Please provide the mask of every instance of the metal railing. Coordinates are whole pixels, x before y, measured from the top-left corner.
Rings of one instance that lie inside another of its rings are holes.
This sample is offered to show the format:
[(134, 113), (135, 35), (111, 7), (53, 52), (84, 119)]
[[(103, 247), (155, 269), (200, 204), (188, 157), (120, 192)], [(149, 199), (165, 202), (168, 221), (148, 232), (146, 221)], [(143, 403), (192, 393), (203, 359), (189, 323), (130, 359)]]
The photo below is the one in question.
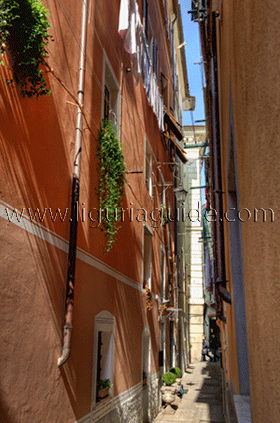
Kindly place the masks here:
[(191, 0), (191, 10), (187, 12), (191, 14), (191, 20), (195, 22), (204, 22), (207, 17), (207, 0)]

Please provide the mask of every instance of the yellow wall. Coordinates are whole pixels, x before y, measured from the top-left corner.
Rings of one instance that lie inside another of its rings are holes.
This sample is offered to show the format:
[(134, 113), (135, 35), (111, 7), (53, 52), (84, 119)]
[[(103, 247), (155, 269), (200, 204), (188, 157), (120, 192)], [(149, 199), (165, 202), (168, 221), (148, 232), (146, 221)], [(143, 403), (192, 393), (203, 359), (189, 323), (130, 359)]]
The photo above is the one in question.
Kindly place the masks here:
[[(229, 95), (231, 83), (238, 176), (240, 207), (249, 209), (253, 216), (246, 222), (242, 223), (242, 240), (249, 354), (252, 415), (254, 423), (268, 422), (273, 423), (279, 420), (280, 411), (279, 392), (280, 378), (278, 369), (280, 365), (279, 348), (279, 327), (278, 323), (280, 303), (279, 284), (279, 236), (280, 228), (277, 216), (279, 199), (279, 132), (280, 128), (279, 117), (279, 71), (278, 66), (280, 55), (278, 43), (279, 35), (279, 26), (278, 1), (273, 1), (267, 6), (260, 1), (240, 2), (229, 1), (222, 3), (220, 18), (220, 50), (219, 63), (221, 120), (224, 184), (226, 188), (227, 152), (229, 125)], [(230, 377), (237, 392), (237, 383), (234, 332), (232, 321), (232, 314), (227, 305), (228, 328), (230, 349), (229, 353)], [(261, 217), (258, 222), (254, 222), (253, 215), (254, 208), (273, 209), (276, 221), (263, 223)], [(227, 264), (230, 264), (229, 251), (227, 255)], [(224, 229), (228, 235), (227, 223)]]

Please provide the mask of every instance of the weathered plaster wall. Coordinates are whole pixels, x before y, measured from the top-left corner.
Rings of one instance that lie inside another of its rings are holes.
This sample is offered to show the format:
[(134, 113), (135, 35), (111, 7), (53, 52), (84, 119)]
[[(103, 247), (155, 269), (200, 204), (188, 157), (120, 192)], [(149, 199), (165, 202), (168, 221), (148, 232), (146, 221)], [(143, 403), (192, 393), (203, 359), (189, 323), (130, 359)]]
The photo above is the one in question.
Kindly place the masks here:
[[(187, 266), (188, 294), (188, 300), (189, 308), (188, 317), (190, 352), (191, 361), (200, 361), (202, 348), (202, 337), (204, 329), (204, 320), (203, 316), (204, 308), (204, 281), (203, 258), (202, 226), (201, 191), (201, 158), (200, 160), (202, 150), (199, 148), (186, 148), (185, 150), (189, 160), (184, 166), (183, 170), (184, 180), (184, 185), (188, 192), (185, 206), (186, 216), (185, 231), (186, 229), (185, 242), (185, 250)], [(191, 127), (184, 127), (185, 141), (186, 144), (193, 144), (197, 143), (201, 144), (205, 142), (205, 127), (197, 127), (195, 130)]]
[[(278, 321), (280, 309), (279, 278), (279, 242), (280, 228), (278, 220), (279, 208), (279, 174), (280, 170), (278, 148), (280, 128), (279, 117), (280, 94), (278, 89), (279, 81), (278, 63), (280, 58), (278, 42), (280, 32), (279, 25), (280, 19), (278, 1), (272, 1), (265, 7), (262, 1), (235, 2), (223, 2), (221, 14), (220, 61), (223, 158), (224, 175), (227, 162), (226, 146), (228, 142), (229, 88), (231, 83), (238, 174), (240, 207), (249, 209), (252, 218), (242, 224), (242, 245), (243, 253), (250, 373), (252, 416), (254, 423), (268, 422), (274, 423), (280, 414), (280, 376), (278, 371), (280, 364), (279, 349), (280, 345)], [(270, 213), (267, 214), (267, 222), (262, 222), (262, 216), (255, 223), (253, 218), (254, 208), (271, 208), (275, 214), (275, 221), (270, 223)], [(246, 220), (249, 214), (244, 210), (241, 217)], [(235, 379), (234, 368), (231, 368), (231, 378)]]
[[(47, 277), (44, 267), (40, 265), (40, 257), (46, 245), (40, 244), (33, 236), (22, 230), (5, 222), (1, 219), (1, 234), (6, 241), (0, 245), (2, 265), (0, 282), (1, 286), (0, 313), (1, 328), (0, 335), (1, 409), (0, 414), (3, 422), (14, 422), (51, 421), (59, 423), (71, 423), (76, 420), (62, 372), (57, 368), (57, 359), (60, 354), (60, 328), (63, 320), (57, 321), (55, 317), (55, 311), (49, 297), (48, 288), (45, 281), (49, 277), (52, 284), (57, 284), (60, 277), (60, 269), (49, 265)], [(63, 252), (51, 248), (44, 251), (45, 259), (52, 263), (58, 260), (63, 263), (64, 257)], [(57, 304), (63, 311), (63, 304), (62, 297), (57, 297)]]
[[(79, 219), (72, 354), (68, 362), (62, 369), (57, 369), (57, 360), (61, 352), (69, 231), (69, 213), (62, 223), (58, 216), (54, 223), (50, 218), (29, 222), (27, 210), (51, 208), (70, 211), (76, 108), (73, 100), (50, 73), (47, 78), (52, 92), (51, 96), (38, 101), (20, 98), (17, 89), (6, 86), (7, 69), (1, 66), (0, 73), (0, 128), (1, 150), (0, 156), (1, 196), (1, 311), (0, 357), (1, 379), (1, 411), (8, 422), (26, 423), (40, 421), (71, 423), (89, 414), (91, 408), (94, 328), (94, 316), (102, 310), (108, 310), (116, 319), (114, 395), (118, 396), (142, 382), (142, 334), (144, 326), (149, 325), (151, 334), (151, 375), (158, 372), (159, 329), (158, 320), (158, 303), (154, 302), (153, 310), (147, 313), (145, 306), (145, 293), (141, 291), (143, 261), (142, 256), (143, 224), (135, 220), (136, 208), (145, 207), (148, 213), (159, 204), (158, 171), (157, 162), (168, 162), (168, 154), (161, 141), (156, 118), (148, 104), (146, 93), (141, 82), (136, 87), (134, 76), (121, 70), (132, 66), (130, 55), (124, 52), (122, 41), (117, 31), (120, 1), (108, 2), (91, 2), (88, 36), (85, 99), (85, 110), (90, 128), (84, 126), (80, 204), (84, 203), (86, 221), (80, 208)], [(105, 51), (122, 91), (121, 129), (120, 133), (127, 170), (141, 172), (127, 175), (123, 208), (134, 206), (135, 214), (131, 223), (127, 216), (118, 234), (118, 239), (111, 254), (104, 255), (106, 237), (100, 230), (91, 228), (87, 219), (89, 209), (98, 206), (97, 196), (98, 176), (96, 154), (101, 117), (103, 85), (103, 61)], [(72, 1), (56, 3), (45, 1), (49, 10), (54, 42), (50, 44), (49, 65), (76, 96), (80, 46), (80, 3)], [(153, 231), (152, 291), (160, 295), (160, 245), (165, 243), (163, 229)], [(145, 186), (144, 165), (145, 133), (153, 150), (154, 194), (151, 198)], [(157, 26), (156, 31), (164, 53), (161, 57), (162, 67), (171, 80), (171, 70), (164, 26)], [(22, 226), (17, 220), (8, 223), (5, 209), (6, 205), (19, 210), (25, 209)], [(162, 170), (166, 182), (172, 181), (172, 172), (166, 165)], [(153, 390), (152, 413), (158, 408), (157, 396)], [(173, 203), (172, 190), (165, 193), (171, 207)], [(134, 397), (131, 407), (138, 410), (139, 406)], [(152, 18), (155, 26), (159, 17), (155, 12)]]

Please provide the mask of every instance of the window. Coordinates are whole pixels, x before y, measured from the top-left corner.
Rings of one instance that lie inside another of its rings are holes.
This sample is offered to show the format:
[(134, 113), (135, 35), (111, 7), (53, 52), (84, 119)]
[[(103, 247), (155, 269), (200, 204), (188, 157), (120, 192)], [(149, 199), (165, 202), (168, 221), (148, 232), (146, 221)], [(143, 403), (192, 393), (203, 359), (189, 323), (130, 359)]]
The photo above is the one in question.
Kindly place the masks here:
[(165, 267), (166, 265), (166, 261), (165, 252), (163, 246), (161, 246), (160, 253), (160, 261), (161, 279), (161, 297), (164, 301), (165, 298), (166, 292), (166, 271)]
[(160, 202), (161, 206), (165, 207), (166, 204), (165, 195), (166, 188), (164, 179), (162, 174), (160, 171), (160, 177), (161, 181), (160, 186), (160, 192), (159, 194), (160, 198)]
[(160, 82), (161, 86), (161, 91), (163, 102), (169, 112), (169, 80), (162, 72), (161, 74)]
[(103, 117), (105, 120), (109, 120), (110, 110), (110, 92), (107, 86), (105, 84), (104, 89), (104, 110)]
[(150, 331), (148, 326), (145, 326), (142, 335), (142, 375), (143, 385), (147, 384), (151, 369), (151, 338)]
[(167, 0), (163, 0), (164, 12), (165, 16), (166, 26), (168, 25), (168, 9)]
[(143, 0), (143, 25), (146, 38), (146, 42), (148, 46), (149, 50), (149, 54), (152, 66), (152, 69), (155, 75), (156, 81), (158, 81), (158, 46), (156, 38), (154, 37), (152, 28), (149, 15), (149, 5), (148, 0)]
[(113, 384), (114, 370), (114, 348), (115, 326), (115, 318), (107, 311), (103, 311), (95, 316), (94, 343), (94, 355), (92, 395), (92, 407), (103, 400), (103, 399), (112, 395), (113, 388), (111, 385), (105, 393), (104, 397), (101, 391), (102, 383), (103, 382), (109, 379), (110, 385)]
[(160, 366), (161, 375), (163, 375), (166, 371), (166, 317), (164, 316), (160, 324), (160, 351), (162, 351), (163, 359), (163, 366)]
[(149, 143), (146, 136), (145, 141), (145, 184), (147, 188), (150, 195), (151, 197), (152, 195), (152, 151)]
[(143, 24), (144, 30), (147, 40), (149, 39), (149, 5), (148, 0), (143, 0)]
[(158, 46), (156, 38), (154, 38), (153, 41), (153, 56), (152, 60), (153, 66), (153, 71), (155, 75), (156, 81), (157, 83), (158, 81)]
[(114, 126), (114, 128), (117, 134), (120, 127), (120, 94), (119, 85), (112, 68), (107, 58), (104, 53), (103, 78), (103, 102), (102, 119), (111, 120)]
[(145, 225), (144, 228), (144, 239), (143, 254), (144, 258), (143, 265), (143, 286), (145, 289), (145, 284), (147, 284), (150, 290), (151, 288), (151, 284), (152, 262), (152, 230), (147, 226), (149, 225)]
[(152, 36), (148, 43), (149, 45), (149, 54), (152, 66), (152, 70), (155, 76), (156, 82), (158, 82), (158, 46), (156, 38), (153, 36)]

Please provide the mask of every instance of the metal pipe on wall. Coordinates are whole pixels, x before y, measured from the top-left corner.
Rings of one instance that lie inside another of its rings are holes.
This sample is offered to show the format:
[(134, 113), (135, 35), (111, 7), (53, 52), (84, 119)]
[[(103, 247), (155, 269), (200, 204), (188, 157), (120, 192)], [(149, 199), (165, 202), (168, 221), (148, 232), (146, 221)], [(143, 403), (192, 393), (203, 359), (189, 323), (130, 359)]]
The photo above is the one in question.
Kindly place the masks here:
[[(83, 115), (80, 107), (77, 107), (77, 113), (75, 135), (75, 141), (74, 164), (72, 187), (71, 218), (70, 223), (70, 232), (68, 256), (68, 264), (65, 309), (65, 320), (63, 334), (63, 342), (62, 353), (58, 360), (58, 366), (62, 366), (68, 359), (71, 353), (72, 335), (73, 319), (74, 297), (75, 274), (78, 218), (79, 194), (80, 183), (81, 165), (82, 134), (83, 128)], [(86, 58), (86, 45), (87, 37), (88, 15), (88, 0), (82, 0), (82, 7), (81, 30), (81, 47), (78, 74), (78, 91), (77, 96), (80, 106), (83, 107), (84, 103), (85, 70)]]
[(217, 314), (221, 320), (224, 320), (222, 300), (231, 303), (231, 295), (227, 290), (225, 284), (226, 275), (225, 266), (224, 239), (223, 212), (223, 202), (222, 195), (223, 191), (221, 161), (222, 161), (221, 152), (220, 125), (219, 108), (218, 77), (216, 33), (216, 12), (212, 12), (212, 58), (211, 62), (212, 68), (212, 99), (213, 105), (212, 109), (213, 115), (213, 166), (214, 176), (213, 181), (214, 207), (217, 213), (217, 218), (215, 223), (216, 247), (216, 282), (215, 287), (218, 293), (217, 310)]

